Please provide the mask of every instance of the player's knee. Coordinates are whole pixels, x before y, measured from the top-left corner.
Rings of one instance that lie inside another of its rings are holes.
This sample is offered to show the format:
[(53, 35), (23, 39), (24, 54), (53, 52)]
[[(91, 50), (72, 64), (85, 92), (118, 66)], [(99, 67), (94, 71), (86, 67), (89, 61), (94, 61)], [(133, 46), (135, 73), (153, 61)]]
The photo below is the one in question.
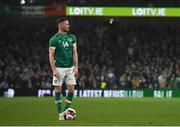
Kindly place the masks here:
[(68, 86), (68, 90), (67, 88), (68, 92), (69, 93), (73, 93), (74, 91), (74, 86)]
[(70, 89), (68, 89), (68, 93), (73, 93), (74, 91), (74, 89), (72, 88)]
[(68, 93), (73, 93), (75, 91), (73, 90), (68, 90)]
[(54, 86), (54, 91), (57, 92), (61, 93), (61, 87), (60, 86), (56, 86), (55, 88)]

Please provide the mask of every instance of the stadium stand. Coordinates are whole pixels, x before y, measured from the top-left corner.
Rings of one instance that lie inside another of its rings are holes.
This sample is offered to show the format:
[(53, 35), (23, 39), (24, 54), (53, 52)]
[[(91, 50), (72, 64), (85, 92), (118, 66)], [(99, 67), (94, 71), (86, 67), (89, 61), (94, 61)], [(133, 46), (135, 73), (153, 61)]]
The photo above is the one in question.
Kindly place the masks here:
[[(107, 86), (102, 88), (104, 89), (150, 88), (179, 88), (180, 68), (180, 44), (179, 46), (180, 38), (178, 35), (180, 32), (180, 28), (175, 25), (163, 25), (165, 26), (155, 25), (149, 27), (149, 25), (121, 24), (119, 23), (109, 24), (102, 21), (101, 25), (90, 24), (78, 26), (74, 32), (77, 36), (78, 41), (79, 65), (80, 70), (78, 80), (77, 79), (79, 89), (101, 89), (102, 82), (106, 82)], [(51, 71), (48, 60), (48, 42), (50, 38), (56, 31), (54, 24), (35, 24), (27, 23), (17, 24), (19, 23), (9, 24), (5, 23), (0, 25), (0, 33), (1, 37), (0, 44), (1, 49), (0, 52), (0, 88), (6, 89), (7, 87), (18, 88), (51, 88)]]

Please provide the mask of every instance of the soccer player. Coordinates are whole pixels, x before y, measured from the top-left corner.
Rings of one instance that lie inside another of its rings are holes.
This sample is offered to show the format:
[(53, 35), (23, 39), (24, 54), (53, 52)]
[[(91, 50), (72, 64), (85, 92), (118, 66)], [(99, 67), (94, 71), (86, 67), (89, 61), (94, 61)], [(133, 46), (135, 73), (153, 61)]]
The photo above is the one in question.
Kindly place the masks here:
[[(53, 74), (53, 83), (55, 94), (55, 102), (59, 116), (59, 120), (64, 120), (64, 111), (68, 108), (69, 108), (71, 103), (73, 99), (74, 92), (74, 88), (76, 84), (76, 77), (78, 73), (78, 56), (76, 42), (76, 36), (70, 33), (69, 32), (70, 25), (68, 19), (64, 18), (60, 18), (58, 19), (57, 20), (58, 32), (50, 39), (49, 44), (49, 60)], [(61, 94), (63, 81), (65, 81), (67, 87), (68, 93), (65, 100), (64, 108), (62, 110), (61, 102), (62, 104)]]

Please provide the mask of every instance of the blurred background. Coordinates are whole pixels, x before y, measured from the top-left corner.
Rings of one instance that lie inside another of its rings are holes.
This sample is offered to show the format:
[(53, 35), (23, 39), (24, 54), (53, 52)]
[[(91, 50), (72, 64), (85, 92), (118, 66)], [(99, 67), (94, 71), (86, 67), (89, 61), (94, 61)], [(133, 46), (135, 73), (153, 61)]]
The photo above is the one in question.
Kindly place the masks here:
[[(178, 90), (180, 87), (180, 6), (180, 0), (93, 0), (5, 0), (0, 2), (0, 85), (1, 97), (8, 88), (15, 90), (16, 96), (21, 95), (26, 96), (37, 95), (37, 90), (42, 89), (47, 89), (52, 90), (51, 81), (52, 83), (52, 74), (48, 57), (48, 43), (50, 38), (57, 32), (56, 19), (62, 16), (69, 18), (71, 26), (71, 32), (77, 36), (78, 43), (79, 65), (79, 74), (76, 89), (79, 90), (140, 90), (149, 89), (153, 90), (166, 89), (173, 89)], [(110, 7), (108, 12), (103, 11), (106, 7)], [(118, 9), (113, 11), (113, 8)]]

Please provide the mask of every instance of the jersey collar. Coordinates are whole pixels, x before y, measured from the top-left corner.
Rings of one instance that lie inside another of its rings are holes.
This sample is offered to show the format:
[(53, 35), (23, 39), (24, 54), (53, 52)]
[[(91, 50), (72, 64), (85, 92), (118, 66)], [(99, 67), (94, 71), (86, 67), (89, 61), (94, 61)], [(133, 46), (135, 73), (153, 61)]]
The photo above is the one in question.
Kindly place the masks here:
[(60, 36), (64, 36), (67, 35), (67, 31), (64, 35), (59, 32), (58, 32)]

